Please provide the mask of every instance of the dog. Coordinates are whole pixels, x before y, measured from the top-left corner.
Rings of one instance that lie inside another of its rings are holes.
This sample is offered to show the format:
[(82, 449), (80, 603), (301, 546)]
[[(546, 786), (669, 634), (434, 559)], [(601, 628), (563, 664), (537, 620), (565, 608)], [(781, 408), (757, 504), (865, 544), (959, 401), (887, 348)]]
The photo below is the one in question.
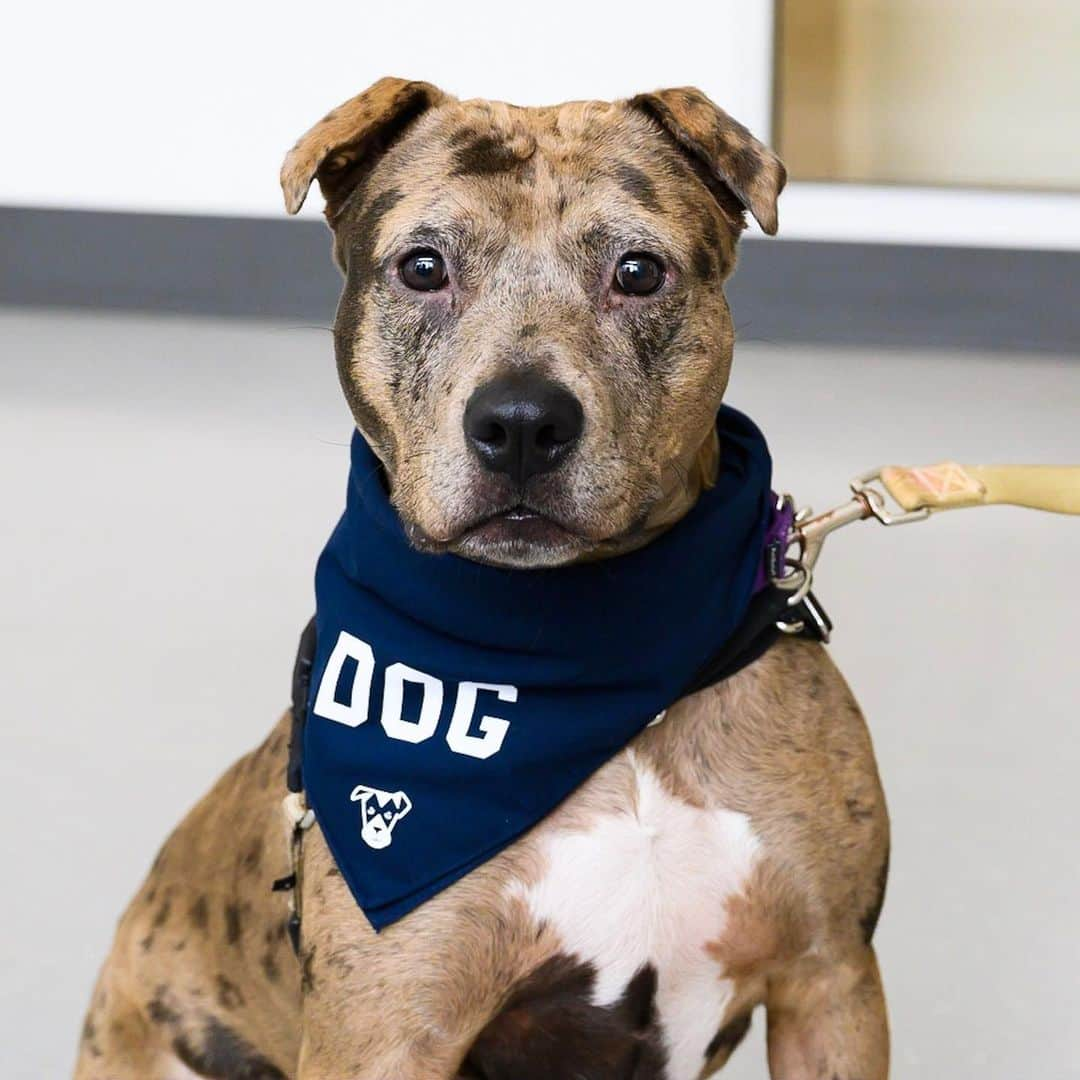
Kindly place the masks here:
[[(884, 896), (889, 823), (868, 733), (853, 696), (819, 643), (786, 638), (727, 680), (678, 701), (529, 833), (379, 935), (370, 928), (314, 825), (305, 836), (299, 955), (289, 945), (287, 899), (270, 887), (292, 869), (281, 808), (290, 734), (286, 715), (261, 746), (232, 766), (168, 839), (120, 924), (85, 1017), (76, 1080), (551, 1080), (690, 1080), (719, 1070), (747, 1032), (756, 1006), (767, 1009), (769, 1067), (774, 1080), (879, 1080), (888, 1074), (888, 1023), (872, 939)], [(588, 101), (535, 109), (456, 99), (423, 82), (386, 78), (328, 114), (287, 155), (281, 177), (287, 209), (294, 214), (317, 179), (344, 283), (333, 331), (339, 376), (356, 424), (381, 461), (393, 503), (413, 546), (522, 571), (620, 555), (650, 542), (689, 511), (718, 469), (715, 417), (728, 381), (735, 332), (724, 292), (747, 211), (772, 235), (785, 172), (776, 156), (695, 88), (668, 89), (612, 103)], [(527, 429), (508, 460), (475, 443), (466, 415), (482, 388), (519, 411), (543, 415), (560, 435), (545, 442)], [(356, 788), (368, 843), (386, 845), (410, 805), (405, 793)]]

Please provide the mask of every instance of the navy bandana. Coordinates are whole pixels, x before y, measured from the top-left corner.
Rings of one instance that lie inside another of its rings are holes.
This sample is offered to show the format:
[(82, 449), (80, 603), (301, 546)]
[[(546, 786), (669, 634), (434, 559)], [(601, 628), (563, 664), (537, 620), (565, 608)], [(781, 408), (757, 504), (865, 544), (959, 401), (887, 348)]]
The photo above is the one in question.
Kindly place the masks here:
[(738, 628), (760, 579), (765, 538), (773, 507), (770, 459), (762, 433), (742, 414), (724, 406), (718, 417), (721, 451), (719, 480), (679, 523), (645, 547), (621, 556), (567, 567), (524, 571), (485, 566), (451, 555), (421, 554), (411, 548), (382, 484), (378, 460), (360, 436), (354, 434), (346, 510), (319, 559), (315, 578), (317, 640), (303, 750), (303, 785), (327, 843), (354, 896), (375, 929), (385, 927), (501, 850), (535, 824), (691, 686), (695, 676)]

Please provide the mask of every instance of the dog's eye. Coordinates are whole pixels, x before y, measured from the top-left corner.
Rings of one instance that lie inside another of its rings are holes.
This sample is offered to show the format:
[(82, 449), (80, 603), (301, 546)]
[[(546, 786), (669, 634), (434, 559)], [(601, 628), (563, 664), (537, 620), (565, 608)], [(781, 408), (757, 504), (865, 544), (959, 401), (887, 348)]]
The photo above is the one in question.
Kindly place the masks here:
[(400, 263), (400, 277), (409, 288), (420, 291), (432, 291), (440, 288), (446, 283), (448, 275), (443, 257), (433, 250), (421, 249), (409, 253)]
[(664, 282), (665, 272), (663, 265), (657, 258), (646, 253), (632, 252), (624, 255), (619, 261), (615, 275), (616, 284), (620, 291), (629, 295), (646, 295), (656, 292)]

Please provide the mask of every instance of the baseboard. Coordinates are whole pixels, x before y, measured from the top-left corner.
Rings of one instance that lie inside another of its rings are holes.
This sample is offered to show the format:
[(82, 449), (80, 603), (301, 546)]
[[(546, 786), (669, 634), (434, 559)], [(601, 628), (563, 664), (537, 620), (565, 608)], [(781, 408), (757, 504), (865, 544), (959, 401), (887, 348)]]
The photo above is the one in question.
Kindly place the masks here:
[[(759, 240), (744, 240), (739, 267), (727, 290), (739, 333), (744, 340), (1060, 352), (1075, 352), (1080, 342), (1080, 308), (1075, 299), (1075, 282), (1080, 279), (1080, 252)], [(73, 307), (330, 321), (341, 280), (329, 260), (329, 233), (319, 222), (0, 207), (0, 304)]]

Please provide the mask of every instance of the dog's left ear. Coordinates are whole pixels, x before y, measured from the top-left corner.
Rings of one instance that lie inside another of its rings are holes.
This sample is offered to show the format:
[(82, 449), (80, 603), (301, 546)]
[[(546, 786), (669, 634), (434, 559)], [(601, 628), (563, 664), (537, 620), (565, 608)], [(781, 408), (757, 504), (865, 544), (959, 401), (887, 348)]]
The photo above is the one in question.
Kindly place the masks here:
[(780, 159), (749, 132), (696, 88), (685, 87), (640, 94), (630, 100), (629, 105), (644, 112), (654, 119), (687, 151), (706, 168), (711, 179), (717, 181), (733, 194), (742, 208), (749, 210), (765, 233), (775, 235), (778, 226), (777, 201), (786, 181), (786, 171)]
[(359, 180), (364, 168), (398, 136), (412, 120), (428, 109), (451, 98), (428, 82), (386, 77), (379, 80), (366, 90), (335, 108), (300, 138), (287, 155), (281, 169), (280, 180), (288, 213), (296, 214), (303, 204), (312, 181), (318, 178), (326, 203), (326, 215), (331, 221)]

